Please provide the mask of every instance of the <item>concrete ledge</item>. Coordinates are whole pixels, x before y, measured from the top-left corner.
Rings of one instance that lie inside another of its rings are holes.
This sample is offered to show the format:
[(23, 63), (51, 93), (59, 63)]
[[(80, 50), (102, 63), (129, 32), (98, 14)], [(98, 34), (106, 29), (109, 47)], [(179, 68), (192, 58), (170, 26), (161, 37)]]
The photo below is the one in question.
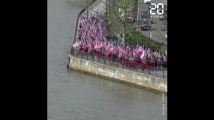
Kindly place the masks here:
[(76, 56), (69, 55), (69, 64), (68, 68), (72, 69), (76, 71), (80, 71), (88, 74), (103, 78), (109, 80), (115, 81), (120, 83), (124, 83), (127, 85), (136, 86), (134, 87), (142, 88), (154, 91), (160, 93), (167, 93), (167, 79), (165, 78), (161, 78), (154, 76), (142, 73), (140, 73), (116, 67), (103, 64), (93, 61), (86, 60), (84, 59), (74, 57)]

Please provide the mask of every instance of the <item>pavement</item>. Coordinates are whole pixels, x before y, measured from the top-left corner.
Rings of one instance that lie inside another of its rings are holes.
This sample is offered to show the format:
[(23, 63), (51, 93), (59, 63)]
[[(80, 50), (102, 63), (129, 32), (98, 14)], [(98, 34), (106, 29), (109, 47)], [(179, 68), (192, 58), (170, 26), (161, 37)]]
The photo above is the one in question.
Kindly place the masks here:
[[(165, 35), (166, 31), (161, 31), (161, 28), (162, 24), (160, 20), (158, 19), (160, 18), (153, 18), (154, 24), (151, 25), (151, 31), (141, 31), (141, 33), (145, 36), (149, 38), (149, 32), (151, 32), (151, 40), (153, 40), (161, 43), (164, 42), (162, 43), (167, 44), (167, 40), (165, 39)], [(141, 17), (141, 12), (144, 11), (149, 11), (148, 5), (144, 3), (144, 0), (138, 0), (138, 13), (137, 17), (138, 21), (142, 21), (143, 19)], [(167, 5), (167, 0), (151, 0), (151, 3), (163, 3)], [(138, 26), (142, 23), (137, 23), (137, 27)], [(138, 29), (139, 31), (141, 30), (139, 29)]]
[[(106, 10), (106, 3), (105, 5), (106, 0), (97, 0), (96, 2), (89, 7), (89, 14), (92, 15), (96, 13), (94, 12), (98, 12), (98, 14), (100, 14), (104, 15), (104, 14)], [(86, 14), (86, 11), (85, 12)]]
[[(106, 3), (105, 5), (106, 0), (99, 0), (95, 1), (91, 6), (90, 5), (88, 10), (89, 12), (89, 16), (94, 15), (98, 13), (98, 14), (102, 14), (102, 16), (105, 12), (106, 8)], [(87, 15), (87, 10), (82, 13), (82, 14)], [(78, 24), (77, 22), (76, 26), (79, 26), (80, 22), (78, 19)], [(74, 40), (78, 39), (76, 35), (76, 39), (75, 37)], [(79, 29), (79, 27), (77, 27), (77, 32)]]

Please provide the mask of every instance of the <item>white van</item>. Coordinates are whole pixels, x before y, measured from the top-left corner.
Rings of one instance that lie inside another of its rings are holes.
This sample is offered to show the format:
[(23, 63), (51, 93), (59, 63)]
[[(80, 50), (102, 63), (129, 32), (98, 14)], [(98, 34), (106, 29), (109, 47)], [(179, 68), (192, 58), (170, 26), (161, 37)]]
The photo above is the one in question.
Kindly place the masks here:
[(144, 3), (149, 4), (147, 3), (151, 3), (151, 0), (144, 0)]

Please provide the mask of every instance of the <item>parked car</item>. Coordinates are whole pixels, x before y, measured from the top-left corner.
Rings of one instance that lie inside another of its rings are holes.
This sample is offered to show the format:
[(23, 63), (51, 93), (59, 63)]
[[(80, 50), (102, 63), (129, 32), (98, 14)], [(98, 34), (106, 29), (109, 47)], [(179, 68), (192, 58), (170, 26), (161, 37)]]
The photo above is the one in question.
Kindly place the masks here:
[(141, 14), (141, 18), (150, 18), (150, 14), (149, 11), (142, 11)]
[(143, 24), (152, 24), (151, 21), (151, 19), (150, 18), (146, 18), (144, 19), (143, 20)]
[(161, 15), (159, 15), (159, 20), (162, 21), (167, 20), (167, 14), (165, 13)]
[(151, 25), (152, 24), (154, 23), (152, 18), (150, 18)]
[(151, 0), (144, 0), (145, 5), (146, 4), (150, 4), (151, 2)]
[(146, 30), (151, 30), (151, 25), (141, 25), (141, 30), (145, 31)]
[(142, 19), (146, 19), (150, 20), (150, 23), (153, 24), (153, 19), (152, 19), (150, 14), (149, 11), (144, 11), (141, 13), (141, 17)]
[(162, 23), (161, 21), (161, 30), (163, 31), (167, 31), (167, 21), (163, 21)]
[(145, 19), (142, 24), (141, 26), (141, 30), (151, 30), (151, 22), (150, 21)]

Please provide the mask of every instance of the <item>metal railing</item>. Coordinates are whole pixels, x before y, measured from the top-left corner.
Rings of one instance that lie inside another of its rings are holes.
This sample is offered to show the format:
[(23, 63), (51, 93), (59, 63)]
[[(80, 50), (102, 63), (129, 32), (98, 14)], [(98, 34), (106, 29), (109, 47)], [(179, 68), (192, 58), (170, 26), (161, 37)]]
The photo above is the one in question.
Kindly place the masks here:
[(106, 57), (100, 57), (96, 56), (92, 53), (86, 54), (87, 53), (83, 53), (76, 51), (72, 48), (71, 52), (71, 56), (72, 55), (79, 58), (84, 59), (91, 61), (93, 61), (108, 65), (116, 67), (125, 69), (141, 73), (145, 73), (151, 75), (164, 78), (167, 78), (167, 69), (165, 68), (159, 68), (153, 67), (149, 67), (143, 70), (143, 69), (137, 66), (128, 66), (124, 64), (120, 64), (122, 63), (117, 59), (109, 59)]

